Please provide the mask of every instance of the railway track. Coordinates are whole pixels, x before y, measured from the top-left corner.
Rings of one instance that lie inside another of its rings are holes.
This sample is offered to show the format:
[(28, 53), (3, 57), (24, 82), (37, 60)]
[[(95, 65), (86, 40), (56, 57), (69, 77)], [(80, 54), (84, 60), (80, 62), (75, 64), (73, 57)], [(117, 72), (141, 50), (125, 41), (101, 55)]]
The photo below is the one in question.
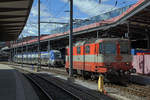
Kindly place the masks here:
[[(117, 89), (123, 94), (123, 97), (126, 93), (126, 97), (131, 98), (133, 96), (139, 97), (140, 99), (141, 100), (150, 100), (150, 87), (138, 85), (136, 84), (128, 84), (126, 87), (118, 85), (112, 84), (105, 84), (105, 87)], [(49, 69), (48, 71), (63, 75), (68, 75), (63, 72), (65, 71), (61, 71), (53, 69), (50, 71)], [(75, 86), (74, 89), (71, 87), (70, 86), (70, 90), (74, 91), (74, 93), (77, 93), (75, 92), (77, 89), (79, 93), (82, 94), (82, 91), (78, 88), (75, 89)], [(61, 85), (58, 80), (57, 84)], [(47, 70), (45, 69), (41, 69), (45, 71)], [(54, 81), (53, 79), (50, 81)], [(57, 81), (55, 78), (55, 82)], [(97, 99), (92, 99), (95, 100)], [(66, 87), (65, 85), (64, 87)], [(90, 100), (92, 100), (91, 98)]]
[(112, 84), (105, 84), (105, 87), (113, 88), (117, 89), (122, 92), (122, 95), (132, 98), (130, 97), (133, 96), (139, 97), (140, 100), (150, 100), (150, 88), (145, 87), (147, 86), (142, 86), (134, 84), (127, 84), (129, 85), (125, 87), (123, 86)]
[(68, 83), (68, 81), (62, 80), (58, 78), (45, 74), (37, 74), (37, 73), (35, 74), (25, 70), (23, 70), (19, 68), (17, 68), (17, 70), (23, 73), (24, 73), (25, 77), (26, 77), (34, 84), (44, 92), (42, 93), (46, 93), (45, 94), (49, 99), (47, 100), (111, 100), (113, 99), (109, 97), (93, 90), (90, 90), (86, 88), (86, 89), (76, 85), (73, 85), (73, 83)]
[(107, 98), (107, 96), (101, 94), (95, 91), (80, 87), (80, 86), (70, 83), (68, 83), (68, 81), (58, 79), (60, 78), (53, 77), (49, 78), (49, 76), (44, 76), (45, 78), (46, 79), (52, 82), (54, 82), (59, 86), (61, 86), (71, 92), (75, 94), (79, 94), (77, 95), (84, 100), (108, 100), (111, 98)]
[(68, 91), (64, 88), (60, 87), (62, 86), (57, 86), (57, 85), (47, 80), (41, 76), (34, 74), (26, 74), (28, 75), (23, 74), (37, 86), (46, 94), (49, 99), (50, 100), (82, 100), (81, 98), (74, 94), (69, 91)]

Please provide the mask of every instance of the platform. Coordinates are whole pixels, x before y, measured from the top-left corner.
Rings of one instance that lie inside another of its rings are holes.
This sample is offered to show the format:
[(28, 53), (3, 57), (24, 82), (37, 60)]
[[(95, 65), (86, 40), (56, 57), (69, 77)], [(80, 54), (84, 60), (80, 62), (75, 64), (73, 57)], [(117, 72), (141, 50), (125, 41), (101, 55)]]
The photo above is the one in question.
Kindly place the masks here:
[(39, 99), (29, 82), (24, 78), (24, 76), (14, 69), (10, 67), (7, 65), (0, 64), (0, 100), (39, 100)]

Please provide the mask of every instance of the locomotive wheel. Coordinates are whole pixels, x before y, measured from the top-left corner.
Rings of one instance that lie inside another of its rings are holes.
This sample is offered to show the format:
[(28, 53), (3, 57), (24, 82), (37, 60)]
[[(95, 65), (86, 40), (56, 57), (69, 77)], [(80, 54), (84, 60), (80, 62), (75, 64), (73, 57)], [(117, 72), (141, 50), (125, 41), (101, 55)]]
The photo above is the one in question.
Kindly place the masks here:
[(96, 76), (93, 72), (90, 76), (90, 77), (92, 81), (95, 80), (96, 80)]
[(92, 75), (88, 72), (84, 71), (82, 71), (82, 77), (86, 80), (90, 78), (91, 76)]

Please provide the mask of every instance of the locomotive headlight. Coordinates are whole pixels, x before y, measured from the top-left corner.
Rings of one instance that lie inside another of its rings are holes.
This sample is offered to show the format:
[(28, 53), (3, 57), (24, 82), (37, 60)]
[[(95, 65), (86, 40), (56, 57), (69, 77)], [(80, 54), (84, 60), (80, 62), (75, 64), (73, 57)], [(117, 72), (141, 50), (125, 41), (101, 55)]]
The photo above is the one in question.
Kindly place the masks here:
[(55, 62), (54, 60), (51, 61), (52, 63), (53, 66)]
[(123, 70), (119, 70), (120, 73), (123, 73)]
[(123, 76), (124, 71), (120, 69), (119, 72), (120, 75)]
[(52, 64), (54, 61), (55, 60), (51, 60)]
[(127, 61), (126, 66), (130, 66), (130, 62), (129, 64)]

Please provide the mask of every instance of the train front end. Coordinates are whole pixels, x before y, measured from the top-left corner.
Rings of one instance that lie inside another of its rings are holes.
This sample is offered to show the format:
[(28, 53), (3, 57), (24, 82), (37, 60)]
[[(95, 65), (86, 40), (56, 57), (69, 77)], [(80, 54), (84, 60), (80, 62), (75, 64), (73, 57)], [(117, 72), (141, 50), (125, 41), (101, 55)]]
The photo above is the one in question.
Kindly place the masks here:
[[(105, 70), (108, 76), (109, 75), (114, 76), (112, 75), (119, 76), (126, 76), (132, 74), (130, 73), (135, 73), (136, 71), (133, 67), (131, 61), (132, 63), (132, 57), (130, 53), (130, 41), (127, 39), (106, 39), (102, 41), (99, 44), (99, 50), (100, 56), (99, 54), (98, 61), (99, 61), (103, 62), (101, 68), (102, 66), (107, 69), (105, 69)], [(98, 70), (98, 66), (96, 70), (101, 72), (101, 70)]]
[(59, 67), (64, 66), (64, 62), (61, 55), (61, 52), (57, 50), (51, 50), (50, 53), (50, 57), (49, 60), (50, 58), (49, 63), (51, 66)]

